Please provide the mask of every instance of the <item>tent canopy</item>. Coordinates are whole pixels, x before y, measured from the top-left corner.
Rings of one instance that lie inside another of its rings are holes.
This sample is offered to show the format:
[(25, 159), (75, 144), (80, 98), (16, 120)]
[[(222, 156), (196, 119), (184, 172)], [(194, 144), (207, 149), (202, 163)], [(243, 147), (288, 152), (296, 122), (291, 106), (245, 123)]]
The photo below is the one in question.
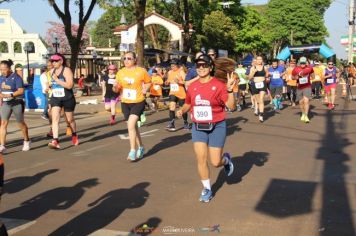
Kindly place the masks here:
[(307, 55), (313, 53), (318, 53), (320, 54), (327, 59), (335, 55), (335, 53), (328, 47), (324, 44), (308, 44), (310, 45), (292, 46), (288, 46), (281, 51), (277, 56), (277, 59), (286, 61), (292, 54), (295, 55)]

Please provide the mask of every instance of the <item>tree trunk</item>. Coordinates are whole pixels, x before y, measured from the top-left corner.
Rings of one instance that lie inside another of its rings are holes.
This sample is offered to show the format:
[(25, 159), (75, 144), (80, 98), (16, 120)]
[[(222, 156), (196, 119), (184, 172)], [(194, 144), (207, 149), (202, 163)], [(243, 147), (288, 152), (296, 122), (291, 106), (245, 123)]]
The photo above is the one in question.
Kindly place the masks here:
[(137, 32), (136, 45), (137, 61), (137, 65), (142, 66), (144, 66), (144, 22), (145, 16), (146, 0), (136, 0), (134, 1), (135, 5), (135, 13), (137, 24)]
[(184, 15), (183, 20), (183, 28), (184, 32), (183, 39), (183, 51), (189, 53), (191, 48), (191, 43), (189, 31), (190, 27), (189, 20), (189, 9), (188, 0), (183, 0)]
[[(146, 28), (148, 28), (149, 35), (151, 39), (153, 46), (153, 48), (157, 49), (161, 48), (160, 47), (158, 39), (158, 32), (157, 25), (150, 25)], [(158, 65), (161, 61), (160, 60), (159, 54), (156, 54), (156, 61)]]

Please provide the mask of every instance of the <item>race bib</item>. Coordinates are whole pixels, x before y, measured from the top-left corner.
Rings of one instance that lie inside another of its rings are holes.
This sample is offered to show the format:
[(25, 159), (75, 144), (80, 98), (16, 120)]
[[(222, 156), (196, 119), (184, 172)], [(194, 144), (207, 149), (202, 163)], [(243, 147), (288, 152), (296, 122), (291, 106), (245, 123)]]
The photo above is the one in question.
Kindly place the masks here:
[(260, 89), (264, 88), (264, 82), (262, 81), (260, 82), (255, 83), (255, 87), (258, 89)]
[(137, 96), (137, 91), (133, 89), (123, 89), (123, 98), (129, 100), (136, 100)]
[(55, 97), (60, 97), (58, 98), (63, 97), (65, 96), (65, 93), (64, 88), (56, 88), (52, 90), (52, 96)]
[(278, 72), (273, 72), (272, 77), (272, 79), (280, 79), (280, 73)]
[[(3, 98), (3, 101), (9, 101), (13, 99), (13, 97), (9, 97), (7, 98)], [(11, 91), (3, 91), (2, 94), (13, 94), (13, 92)]]
[(157, 91), (160, 90), (160, 85), (155, 85), (154, 84), (153, 89)]
[(330, 78), (332, 79), (327, 79), (327, 83), (329, 84), (333, 84), (334, 83), (334, 79)]
[(303, 77), (299, 79), (299, 84), (301, 85), (309, 83), (308, 82), (308, 78), (307, 77)]
[(195, 120), (198, 121), (211, 121), (212, 119), (212, 110), (211, 106), (194, 106), (193, 112)]
[(320, 76), (319, 75), (315, 75), (315, 79), (316, 81), (320, 81)]
[(170, 91), (173, 92), (178, 92), (179, 90), (179, 85), (177, 84), (170, 84)]
[(116, 82), (116, 80), (114, 79), (108, 79), (108, 84), (110, 84), (114, 85)]

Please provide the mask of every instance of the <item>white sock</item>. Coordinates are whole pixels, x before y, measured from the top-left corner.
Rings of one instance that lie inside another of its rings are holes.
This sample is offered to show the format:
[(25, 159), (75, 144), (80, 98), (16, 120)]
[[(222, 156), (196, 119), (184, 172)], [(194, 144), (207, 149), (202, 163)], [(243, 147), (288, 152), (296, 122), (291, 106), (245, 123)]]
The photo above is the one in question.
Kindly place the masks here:
[(211, 190), (210, 179), (206, 179), (208, 180), (201, 180), (202, 183), (205, 189), (207, 189)]

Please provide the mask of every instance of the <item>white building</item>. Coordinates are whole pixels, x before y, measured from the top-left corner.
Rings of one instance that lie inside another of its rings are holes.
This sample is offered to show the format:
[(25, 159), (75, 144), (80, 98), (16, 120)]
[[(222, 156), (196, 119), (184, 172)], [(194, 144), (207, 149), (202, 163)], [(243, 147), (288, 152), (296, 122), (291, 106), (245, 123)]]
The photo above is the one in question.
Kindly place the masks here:
[(9, 59), (13, 60), (15, 64), (27, 65), (27, 56), (24, 50), (24, 45), (28, 42), (32, 44), (34, 49), (29, 55), (29, 64), (43, 64), (47, 61), (43, 58), (47, 53), (47, 49), (44, 43), (40, 40), (39, 34), (31, 33), (24, 33), (23, 29), (21, 28), (11, 16), (10, 10), (6, 9), (0, 9), (0, 59), (5, 60)]

